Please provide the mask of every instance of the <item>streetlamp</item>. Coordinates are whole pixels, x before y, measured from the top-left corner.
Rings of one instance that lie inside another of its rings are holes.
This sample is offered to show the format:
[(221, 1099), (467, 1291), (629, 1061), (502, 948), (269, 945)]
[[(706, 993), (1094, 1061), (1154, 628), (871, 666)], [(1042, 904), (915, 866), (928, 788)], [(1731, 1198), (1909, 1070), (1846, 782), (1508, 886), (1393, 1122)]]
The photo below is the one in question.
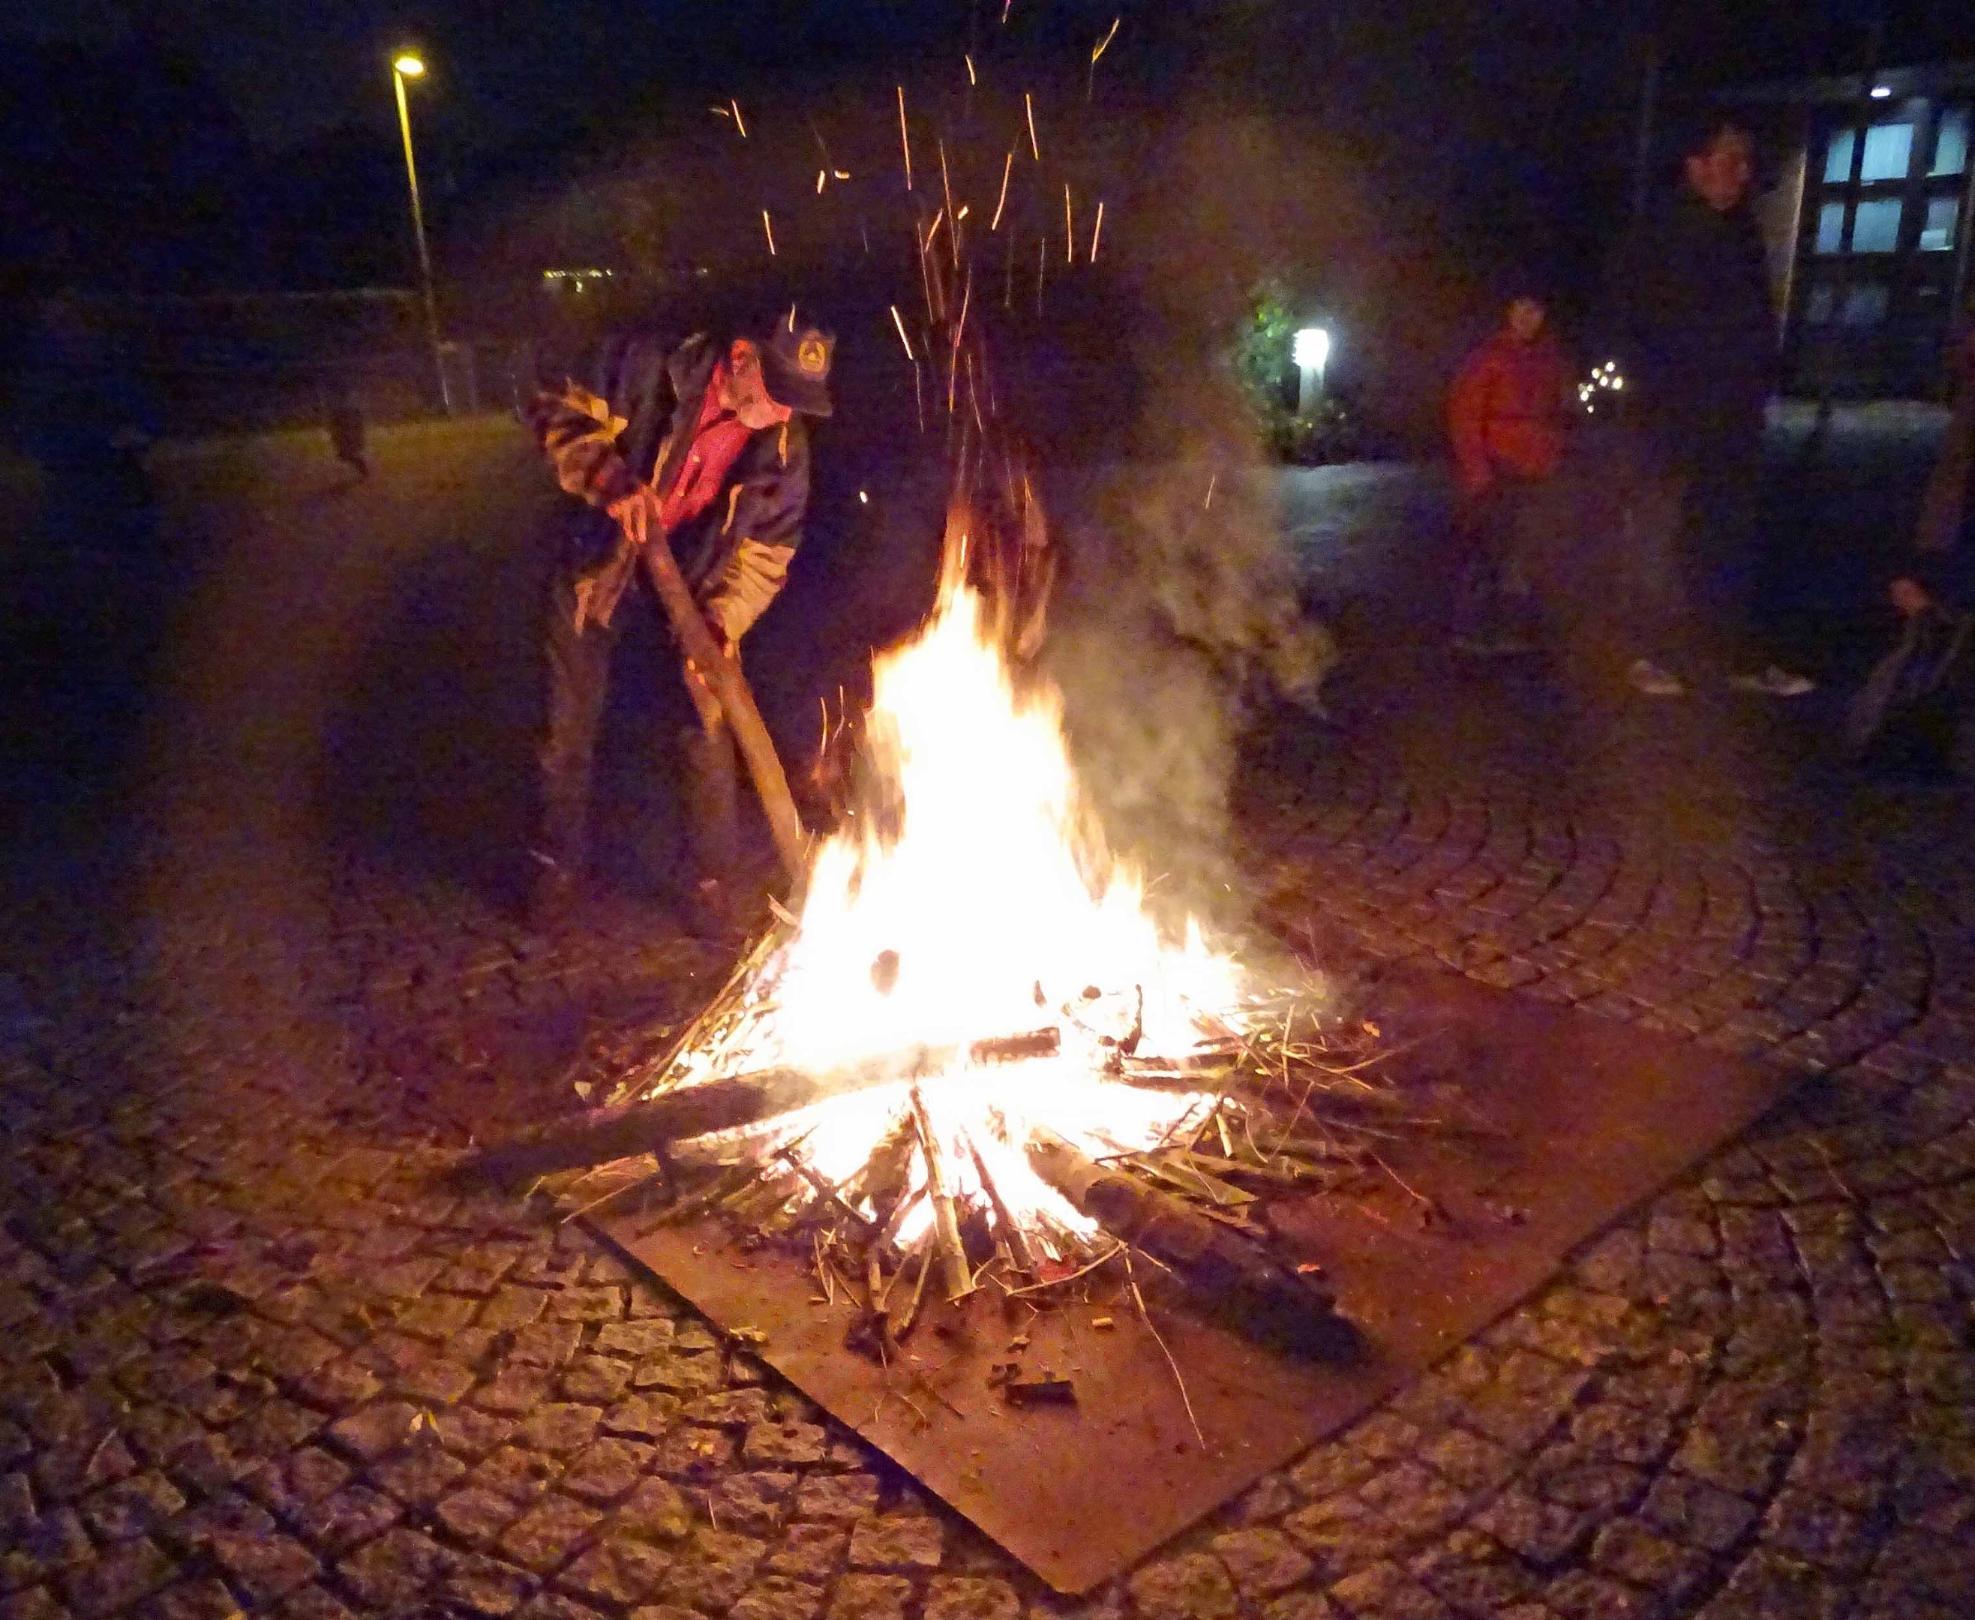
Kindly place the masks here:
[(1298, 414), (1305, 416), (1312, 415), (1323, 390), (1324, 375), (1331, 348), (1331, 334), (1324, 327), (1305, 327), (1293, 334), (1292, 357), (1299, 371)]
[(448, 415), (452, 414), (452, 402), (439, 327), (432, 269), (423, 220), (421, 200), (414, 157), (406, 84), (407, 79), (422, 77), (427, 72), (422, 58), (412, 51), (400, 51), (392, 61), (393, 84), (402, 137), (426, 322), (443, 405)]

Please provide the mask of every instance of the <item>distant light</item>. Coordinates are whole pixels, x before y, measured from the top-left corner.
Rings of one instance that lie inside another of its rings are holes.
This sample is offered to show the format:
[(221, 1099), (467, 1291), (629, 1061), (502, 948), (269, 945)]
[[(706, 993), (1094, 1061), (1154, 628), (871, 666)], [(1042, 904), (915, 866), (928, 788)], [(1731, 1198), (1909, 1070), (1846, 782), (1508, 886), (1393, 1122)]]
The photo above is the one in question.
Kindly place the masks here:
[(1877, 100), (1889, 99), (1892, 94), (1891, 87), (1884, 85), (1874, 85), (1870, 91), (1870, 98)]
[(393, 67), (400, 75), (410, 78), (420, 77), (425, 73), (426, 69), (422, 59), (414, 53), (407, 52), (399, 55), (393, 60)]
[(1292, 360), (1300, 369), (1322, 371), (1326, 366), (1331, 346), (1331, 337), (1327, 329), (1318, 326), (1300, 329), (1293, 335)]
[(865, 504), (869, 503), (868, 491), (860, 490), (858, 496), (860, 503)]

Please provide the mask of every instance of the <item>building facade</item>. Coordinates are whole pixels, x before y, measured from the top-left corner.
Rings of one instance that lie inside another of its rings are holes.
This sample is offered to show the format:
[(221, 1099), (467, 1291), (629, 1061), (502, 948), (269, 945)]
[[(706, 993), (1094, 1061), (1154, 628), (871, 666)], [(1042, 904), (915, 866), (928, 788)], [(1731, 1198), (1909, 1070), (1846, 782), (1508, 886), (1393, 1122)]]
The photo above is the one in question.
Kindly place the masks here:
[(1975, 62), (1883, 71), (1868, 82), (1856, 77), (1752, 87), (1730, 98), (1757, 126), (1773, 181), (1759, 202), (1777, 276), (1787, 386), (1794, 392), (1841, 397), (1925, 397), (1941, 391), (1950, 337), (1970, 318), (1970, 235), (1975, 232)]

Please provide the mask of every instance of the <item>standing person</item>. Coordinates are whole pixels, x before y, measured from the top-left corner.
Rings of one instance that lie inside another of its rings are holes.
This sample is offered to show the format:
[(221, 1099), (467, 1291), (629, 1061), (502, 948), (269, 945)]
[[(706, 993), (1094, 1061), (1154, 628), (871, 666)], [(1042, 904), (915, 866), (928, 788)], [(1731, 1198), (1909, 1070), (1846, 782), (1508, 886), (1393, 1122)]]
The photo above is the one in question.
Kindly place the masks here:
[[(671, 349), (646, 332), (607, 339), (579, 370), (542, 383), (525, 413), (564, 491), (584, 504), (570, 515), (565, 559), (554, 580), (545, 632), (548, 689), (546, 733), (540, 753), (542, 809), (531, 910), (538, 922), (553, 922), (565, 911), (584, 874), (595, 746), (607, 692), (610, 658), (633, 602), (658, 610), (649, 583), (617, 566), (621, 539), (639, 547), (662, 537), (719, 642), (730, 652), (782, 588), (802, 530), (809, 495), (809, 453), (805, 419), (829, 416), (828, 375), (834, 338), (790, 316), (723, 341), (702, 333)], [(732, 733), (714, 695), (688, 662), (683, 674), (699, 723), (680, 738), (693, 881), (689, 896), (697, 926), (721, 932), (733, 921), (738, 757)]]
[(1915, 534), (1915, 549), (1921, 553), (1949, 551), (1969, 545), (1965, 536), (1975, 517), (1975, 303), (1972, 299), (1960, 330), (1952, 338), (1947, 358), (1954, 389), (1952, 410), (1936, 463), (1928, 482)]
[(1647, 696), (1679, 697), (1705, 665), (1721, 669), (1737, 689), (1782, 698), (1810, 693), (1815, 683), (1761, 653), (1751, 619), (1760, 562), (1755, 507), (1765, 406), (1777, 374), (1777, 333), (1763, 244), (1748, 201), (1754, 170), (1753, 138), (1726, 113), (1713, 112), (1692, 123), (1682, 147), (1680, 180), (1669, 203), (1634, 226), (1616, 262), (1612, 291), (1630, 429), (1632, 542), (1647, 589), (1628, 680)]
[(369, 478), (366, 426), (361, 404), (352, 380), (338, 372), (326, 384), (324, 392), (324, 415), (332, 450), (339, 461), (351, 468), (359, 482)]
[(1459, 494), (1457, 521), (1467, 555), (1457, 590), (1453, 630), (1456, 649), (1474, 654), (1530, 650), (1535, 626), (1532, 586), (1541, 551), (1551, 549), (1558, 504), (1553, 498), (1565, 446), (1564, 397), (1570, 379), (1563, 350), (1548, 328), (1546, 304), (1533, 293), (1520, 292), (1509, 302), (1500, 328), (1467, 356), (1450, 386), (1448, 420)]

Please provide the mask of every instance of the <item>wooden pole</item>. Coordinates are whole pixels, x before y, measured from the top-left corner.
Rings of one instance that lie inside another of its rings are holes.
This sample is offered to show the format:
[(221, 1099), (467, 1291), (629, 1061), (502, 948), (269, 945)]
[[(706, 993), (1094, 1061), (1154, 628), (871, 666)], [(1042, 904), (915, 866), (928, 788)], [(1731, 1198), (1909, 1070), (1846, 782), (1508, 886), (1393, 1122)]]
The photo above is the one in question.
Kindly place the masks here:
[(720, 647), (686, 584), (666, 538), (655, 532), (640, 549), (645, 568), (685, 655), (711, 690), (733, 732), (766, 815), (780, 860), (790, 881), (800, 880), (807, 858), (807, 839), (772, 740), (762, 720), (738, 660)]
[(758, 1123), (834, 1097), (937, 1074), (963, 1061), (975, 1066), (1020, 1061), (1057, 1052), (1060, 1037), (1054, 1028), (974, 1042), (971, 1046), (916, 1046), (841, 1068), (810, 1072), (773, 1068), (666, 1090), (647, 1100), (594, 1110), (534, 1127), (471, 1155), (461, 1168), (488, 1180), (511, 1183), (558, 1171), (606, 1163), (678, 1142)]

